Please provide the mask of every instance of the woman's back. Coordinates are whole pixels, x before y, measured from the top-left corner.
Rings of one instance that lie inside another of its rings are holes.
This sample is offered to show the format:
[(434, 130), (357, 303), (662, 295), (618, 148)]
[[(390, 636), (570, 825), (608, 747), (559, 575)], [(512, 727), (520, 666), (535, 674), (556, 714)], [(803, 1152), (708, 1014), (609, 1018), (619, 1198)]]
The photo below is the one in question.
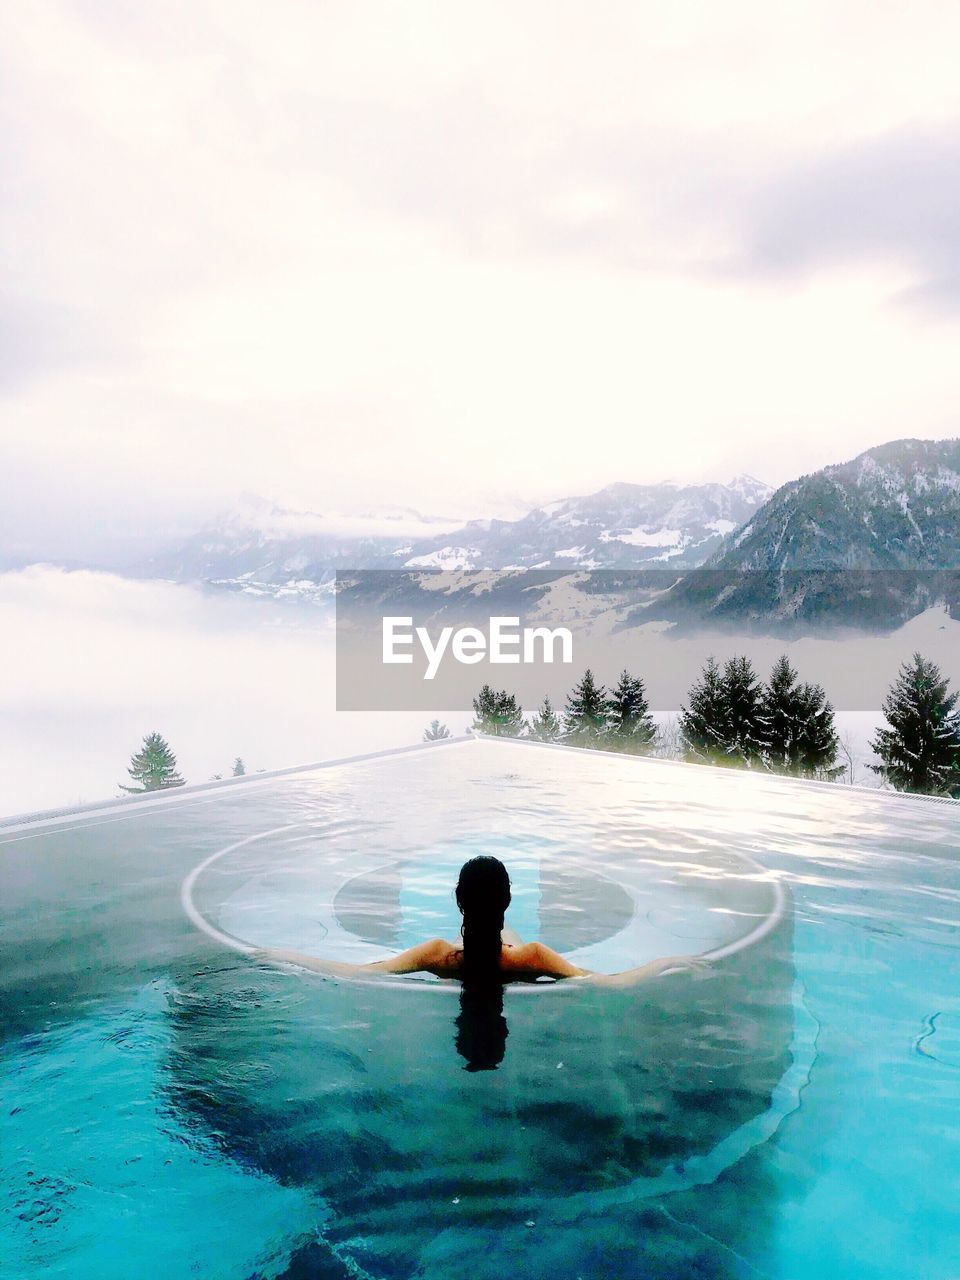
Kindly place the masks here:
[[(512, 977), (529, 979), (543, 976), (562, 977), (586, 976), (588, 971), (573, 965), (557, 952), (540, 942), (523, 942), (519, 939), (515, 942), (501, 941), (498, 971), (508, 979)], [(436, 938), (424, 946), (434, 948), (434, 963), (430, 969), (439, 976), (461, 977), (463, 970), (463, 948)]]

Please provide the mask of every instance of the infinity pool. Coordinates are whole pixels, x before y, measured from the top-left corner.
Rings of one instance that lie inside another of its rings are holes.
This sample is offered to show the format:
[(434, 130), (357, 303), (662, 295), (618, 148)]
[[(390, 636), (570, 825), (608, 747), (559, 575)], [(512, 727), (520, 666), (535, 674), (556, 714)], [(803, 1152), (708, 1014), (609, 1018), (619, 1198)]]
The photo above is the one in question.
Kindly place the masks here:
[[(931, 1277), (960, 1277), (960, 929), (959, 806), (676, 764), (502, 742), (472, 740), (1, 827), (3, 1039), (0, 1272), (6, 1277), (202, 1277), (249, 1280), (349, 1277), (657, 1277)], [(713, 957), (704, 969), (625, 989), (544, 982), (507, 988), (501, 1001), (472, 1004), (456, 983), (414, 976), (342, 981), (258, 964), (244, 948), (276, 944), (361, 962), (459, 927), (451, 891), (460, 863), (475, 852), (496, 853), (511, 869), (515, 898), (506, 920), (524, 937), (540, 937), (588, 967), (611, 973), (658, 955), (697, 952)]]

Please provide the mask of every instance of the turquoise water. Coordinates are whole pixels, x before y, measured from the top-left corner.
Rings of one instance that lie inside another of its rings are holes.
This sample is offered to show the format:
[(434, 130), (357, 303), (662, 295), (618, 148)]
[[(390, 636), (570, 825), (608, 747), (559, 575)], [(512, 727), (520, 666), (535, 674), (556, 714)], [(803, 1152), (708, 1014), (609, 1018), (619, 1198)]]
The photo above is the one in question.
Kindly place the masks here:
[[(960, 909), (958, 807), (663, 764), (475, 742), (0, 832), (3, 874), (0, 1272), (6, 1277), (484, 1277), (513, 1272), (531, 1277), (936, 1277), (960, 1276)], [(421, 931), (452, 932), (449, 873), (465, 851), (498, 851), (516, 875), (512, 926), (615, 969), (625, 960), (728, 943), (757, 925), (776, 880), (789, 910), (769, 937), (694, 975), (671, 975), (645, 988), (508, 991), (499, 1010), (465, 1008), (451, 984), (394, 978), (366, 987), (260, 966), (196, 929), (180, 907), (180, 883), (198, 863), (243, 840), (196, 879), (195, 904), (210, 925), (261, 942), (264, 929), (339, 954), (407, 944)], [(495, 1070), (467, 1070), (472, 1057), (499, 1056)]]

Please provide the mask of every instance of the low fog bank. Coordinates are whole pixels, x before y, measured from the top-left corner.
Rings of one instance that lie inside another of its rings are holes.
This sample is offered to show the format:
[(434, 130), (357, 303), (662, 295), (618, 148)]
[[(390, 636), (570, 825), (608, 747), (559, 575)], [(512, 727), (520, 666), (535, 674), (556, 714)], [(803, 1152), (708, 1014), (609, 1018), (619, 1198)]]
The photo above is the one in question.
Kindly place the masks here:
[[(422, 713), (335, 713), (333, 642), (329, 623), (309, 609), (299, 610), (162, 583), (133, 581), (106, 574), (38, 567), (0, 575), (0, 646), (4, 676), (0, 691), (0, 815), (112, 798), (129, 779), (125, 768), (145, 733), (157, 730), (169, 740), (187, 782), (203, 782), (215, 774), (229, 775), (234, 757), (242, 756), (249, 772), (417, 742), (430, 718)], [(463, 732), (467, 716), (443, 715), (453, 732)]]

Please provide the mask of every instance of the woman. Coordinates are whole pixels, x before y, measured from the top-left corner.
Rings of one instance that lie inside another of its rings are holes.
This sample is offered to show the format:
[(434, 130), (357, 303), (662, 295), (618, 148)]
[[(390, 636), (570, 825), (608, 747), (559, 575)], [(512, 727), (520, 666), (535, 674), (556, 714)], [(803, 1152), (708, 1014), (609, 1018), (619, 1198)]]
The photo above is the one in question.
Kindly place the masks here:
[(389, 959), (362, 965), (326, 960), (283, 949), (258, 950), (255, 954), (258, 959), (285, 962), (310, 970), (333, 975), (429, 972), (443, 978), (460, 978), (465, 987), (479, 987), (513, 981), (535, 981), (538, 977), (573, 978), (611, 985), (629, 985), (671, 970), (695, 968), (705, 963), (694, 956), (676, 956), (657, 959), (639, 967), (615, 974), (601, 974), (577, 966), (541, 942), (524, 943), (512, 930), (504, 927), (504, 914), (511, 901), (510, 882), (506, 867), (493, 856), (481, 855), (469, 860), (461, 869), (455, 895), (463, 919), (461, 946), (436, 938), (420, 943)]

